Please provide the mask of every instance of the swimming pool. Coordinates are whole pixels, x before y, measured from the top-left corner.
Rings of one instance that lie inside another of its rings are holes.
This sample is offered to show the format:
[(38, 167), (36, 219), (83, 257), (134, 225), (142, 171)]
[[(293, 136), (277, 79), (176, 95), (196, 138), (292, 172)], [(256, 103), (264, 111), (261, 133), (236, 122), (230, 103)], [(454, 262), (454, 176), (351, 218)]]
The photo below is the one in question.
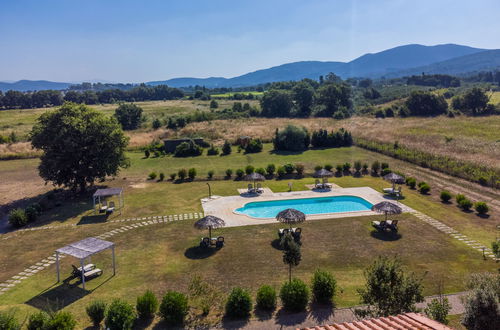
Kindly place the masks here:
[(308, 198), (251, 202), (246, 204), (242, 207), (235, 210), (236, 213), (243, 214), (256, 218), (273, 218), (281, 211), (288, 208), (292, 208), (300, 211), (307, 215), (313, 215), (331, 213), (362, 211), (370, 211), (372, 204), (362, 198), (355, 196), (334, 196), (328, 197)]

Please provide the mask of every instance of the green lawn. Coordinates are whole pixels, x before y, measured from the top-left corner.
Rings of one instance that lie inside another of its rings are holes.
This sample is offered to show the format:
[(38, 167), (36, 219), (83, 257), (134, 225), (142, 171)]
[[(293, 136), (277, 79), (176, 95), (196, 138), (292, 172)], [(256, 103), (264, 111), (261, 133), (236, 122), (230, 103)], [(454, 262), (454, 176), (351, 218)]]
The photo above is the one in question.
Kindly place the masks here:
[[(110, 252), (105, 252), (92, 258), (92, 262), (105, 269), (104, 276), (88, 283), (86, 293), (73, 284), (55, 285), (55, 269), (54, 265), (37, 274), (0, 297), (0, 309), (18, 308), (18, 315), (25, 315), (36, 308), (46, 308), (48, 302), (65, 308), (76, 315), (82, 327), (88, 325), (83, 307), (94, 299), (101, 298), (107, 301), (119, 297), (134, 303), (136, 296), (150, 288), (160, 295), (170, 288), (186, 292), (191, 278), (197, 274), (212, 283), (225, 294), (234, 286), (240, 286), (250, 289), (253, 294), (260, 285), (269, 284), (277, 287), (287, 279), (287, 269), (281, 260), (282, 252), (273, 247), (277, 229), (281, 225), (261, 225), (221, 229), (216, 232), (224, 235), (228, 244), (213, 255), (201, 255), (194, 247), (203, 233), (193, 228), (193, 221), (153, 225), (136, 229), (114, 236), (111, 240), (116, 243), (118, 271), (116, 277), (111, 277)], [(410, 215), (401, 215), (401, 237), (389, 238), (379, 236), (372, 231), (370, 221), (378, 217), (361, 217), (313, 221), (303, 224), (304, 237), (301, 263), (294, 271), (294, 275), (308, 282), (314, 269), (319, 267), (332, 271), (338, 282), (339, 293), (335, 301), (338, 307), (351, 306), (360, 303), (356, 292), (363, 284), (363, 269), (379, 255), (399, 255), (407, 269), (424, 278), (424, 294), (429, 295), (437, 292), (439, 283), (445, 283), (445, 292), (456, 292), (464, 289), (463, 281), (469, 272), (492, 271), (497, 267), (492, 260), (483, 261), (479, 253), (454, 240)], [(24, 251), (36, 250), (44, 256), (50, 255), (54, 249), (66, 243), (108, 230), (110, 225), (88, 225), (78, 229), (61, 229), (49, 239), (40, 240), (40, 233), (30, 232), (3, 243), (4, 249), (11, 249), (22, 241)], [(67, 258), (62, 261), (63, 274), (67, 276), (70, 272), (70, 265), (77, 261)], [(21, 256), (12, 256), (20, 269), (28, 265)]]

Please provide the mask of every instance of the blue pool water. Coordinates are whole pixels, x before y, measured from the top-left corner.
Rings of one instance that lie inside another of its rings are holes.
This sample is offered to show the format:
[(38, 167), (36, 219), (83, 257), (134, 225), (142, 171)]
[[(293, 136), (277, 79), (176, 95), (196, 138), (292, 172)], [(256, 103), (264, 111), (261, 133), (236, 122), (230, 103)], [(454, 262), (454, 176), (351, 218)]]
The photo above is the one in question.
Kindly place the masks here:
[(369, 211), (373, 205), (362, 198), (354, 196), (335, 196), (331, 197), (326, 197), (310, 198), (267, 201), (249, 202), (242, 207), (235, 210), (236, 213), (245, 214), (252, 217), (259, 218), (274, 218), (279, 212), (288, 208), (292, 208), (300, 211), (307, 215), (344, 212), (361, 211)]

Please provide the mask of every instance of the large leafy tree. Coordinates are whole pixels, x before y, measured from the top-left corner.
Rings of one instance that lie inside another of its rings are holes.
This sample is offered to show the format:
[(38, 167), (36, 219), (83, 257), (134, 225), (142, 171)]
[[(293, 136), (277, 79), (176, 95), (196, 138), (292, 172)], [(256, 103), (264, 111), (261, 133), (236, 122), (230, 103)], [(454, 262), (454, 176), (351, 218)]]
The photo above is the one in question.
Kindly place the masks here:
[(349, 116), (352, 109), (351, 94), (351, 87), (345, 84), (333, 83), (326, 83), (319, 88), (317, 92), (317, 103), (323, 107), (323, 110), (318, 113), (319, 116), (326, 116), (331, 117), (335, 112), (340, 111), (345, 112), (345, 117)]
[(261, 100), (262, 115), (266, 117), (289, 117), (293, 104), (291, 95), (288, 91), (280, 90), (269, 90), (271, 91), (265, 92)]
[(115, 116), (121, 125), (124, 130), (133, 130), (139, 127), (142, 117), (143, 109), (135, 104), (124, 104), (126, 103), (118, 105), (120, 106), (115, 110)]
[(485, 273), (472, 275), (467, 284), (467, 286), (470, 291), (466, 297), (464, 303), (465, 311), (462, 318), (462, 322), (466, 327), (467, 329), (480, 330), (500, 329), (500, 275), (491, 273)]
[(313, 104), (314, 94), (314, 89), (308, 83), (304, 82), (299, 82), (294, 86), (292, 91), (293, 93), (293, 98), (297, 106), (298, 112), (298, 116), (303, 117), (309, 117), (311, 113), (311, 108)]
[(99, 179), (103, 179), (107, 176), (116, 175), (121, 167), (129, 166), (124, 153), (128, 140), (124, 135), (118, 123), (114, 118), (110, 118), (101, 113), (81, 104), (66, 103), (57, 110), (42, 114), (38, 119), (32, 130), (30, 135), (33, 147), (43, 150), (39, 167), (39, 174), (45, 181), (51, 181), (55, 185), (68, 187), (75, 191), (79, 188), (82, 192), (86, 190), (87, 185), (92, 184)]
[(473, 88), (466, 92), (463, 96), (454, 98), (452, 103), (454, 108), (463, 112), (469, 115), (477, 116), (476, 115), (486, 114), (489, 100), (489, 98), (483, 90), (479, 88)]
[(370, 314), (374, 316), (382, 316), (395, 315), (407, 312), (415, 311), (415, 303), (423, 301), (422, 289), (421, 279), (416, 278), (413, 274), (408, 274), (403, 270), (401, 262), (398, 258), (379, 257), (365, 271), (366, 284), (363, 289), (358, 290), (362, 303), (370, 305), (369, 309), (361, 311), (356, 311), (362, 314)]
[(409, 111), (412, 116), (431, 116), (440, 115), (446, 113), (448, 106), (446, 101), (443, 96), (437, 95), (428, 92), (418, 91), (414, 91), (407, 99), (405, 104)]

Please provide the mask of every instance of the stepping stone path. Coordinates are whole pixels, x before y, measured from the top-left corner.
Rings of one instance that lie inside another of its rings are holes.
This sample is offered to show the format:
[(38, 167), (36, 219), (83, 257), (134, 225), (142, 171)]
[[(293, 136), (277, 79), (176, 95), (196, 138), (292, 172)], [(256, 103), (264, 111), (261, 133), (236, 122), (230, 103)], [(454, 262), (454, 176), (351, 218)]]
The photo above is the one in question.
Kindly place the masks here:
[(458, 240), (463, 242), (470, 247), (477, 250), (483, 252), (484, 250), (484, 255), (493, 259), (497, 260), (491, 249), (474, 240), (473, 240), (462, 234), (458, 232), (454, 229), (420, 212), (405, 206), (403, 206), (403, 211), (410, 213), (418, 218), (423, 221), (429, 224), (439, 230), (450, 235), (452, 237)]
[[(116, 234), (126, 232), (130, 230), (154, 224), (165, 223), (176, 221), (202, 218), (204, 213), (198, 212), (191, 213), (137, 218), (132, 218), (107, 221), (107, 223), (115, 223), (128, 222), (132, 224), (123, 225), (121, 228), (114, 229), (95, 237), (101, 239), (109, 238)], [(24, 280), (55, 263), (57, 257), (53, 254), (29, 267), (2, 283), (0, 283), (0, 296), (4, 294), (11, 289)], [(67, 227), (76, 227), (76, 224), (66, 224), (68, 225), (46, 226), (22, 229), (15, 232), (22, 232), (36, 230), (40, 230), (55, 229)], [(64, 258), (65, 254), (60, 254), (58, 258)], [(14, 236), (12, 235), (8, 235), (4, 240)]]

